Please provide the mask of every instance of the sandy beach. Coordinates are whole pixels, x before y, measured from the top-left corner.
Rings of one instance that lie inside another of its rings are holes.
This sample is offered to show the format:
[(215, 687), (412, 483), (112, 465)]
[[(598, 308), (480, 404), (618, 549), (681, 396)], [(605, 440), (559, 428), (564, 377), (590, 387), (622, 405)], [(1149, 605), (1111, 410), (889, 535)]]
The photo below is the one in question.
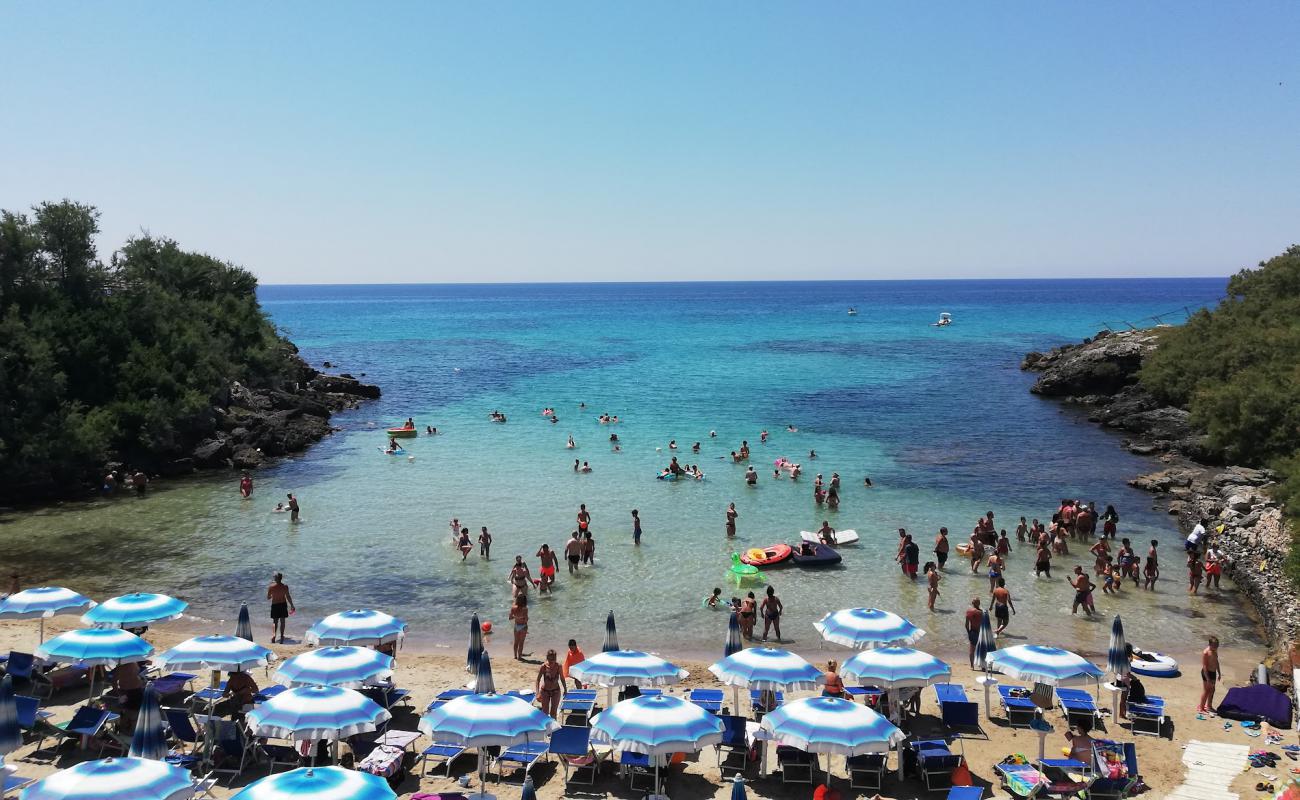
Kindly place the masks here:
[[(1136, 742), (1142, 777), (1152, 790), (1146, 797), (1161, 798), (1184, 781), (1183, 751), (1190, 741), (1221, 742), (1258, 749), (1263, 739), (1250, 739), (1237, 724), (1226, 730), (1219, 718), (1197, 719), (1194, 709), (1201, 686), (1194, 672), (1170, 680), (1147, 679), (1148, 691), (1166, 698), (1172, 733), (1164, 738), (1131, 735), (1125, 723), (1117, 727), (1106, 718), (1095, 735)], [(416, 730), (420, 712), (442, 690), (465, 685), (464, 654), (459, 650), (431, 652), (415, 644), (398, 652), (394, 680), (412, 693), (412, 707), (395, 711), (392, 728)], [(961, 742), (976, 785), (987, 787), (986, 797), (1011, 797), (998, 784), (992, 765), (1011, 752), (1037, 757), (1037, 735), (1024, 729), (1010, 729), (996, 707), (992, 719), (982, 719), (988, 739), (966, 738)], [(531, 688), (546, 647), (563, 650), (564, 642), (530, 641), (525, 662), (510, 660), (509, 641), (499, 635), (486, 637), (498, 690)], [(730, 797), (731, 787), (719, 779), (716, 757), (710, 748), (674, 767), (668, 786), (670, 795), (681, 798)], [(49, 752), (33, 755), (33, 742), (6, 759), (21, 775), (38, 778), (94, 755), (68, 745), (52, 759)], [(420, 777), (414, 768), (398, 788), (399, 795), (462, 791), (453, 778), (474, 772), (476, 763), (471, 752), (456, 762), (451, 780), (438, 774)], [(1244, 684), (1264, 650), (1240, 648), (1222, 650), (1223, 688)], [(781, 784), (779, 772), (761, 778), (751, 767), (747, 789), (751, 797), (770, 798), (809, 797), (812, 791), (807, 785)], [(0, 622), (0, 650), (31, 650), (37, 636), (36, 622)], [(1245, 797), (1263, 796), (1253, 786), (1282, 780), (1292, 764), (1284, 759), (1277, 770), (1251, 769), (1235, 777), (1233, 787)], [(691, 672), (688, 679), (671, 689), (676, 695), (692, 688), (719, 686), (703, 660), (675, 660), (670, 648), (657, 653)], [(563, 773), (555, 762), (540, 761), (531, 770), (541, 799), (564, 796)], [(912, 732), (922, 737), (943, 735), (933, 689), (922, 692), (921, 716), (913, 723)], [(630, 790), (612, 765), (606, 765), (599, 781), (582, 796), (639, 797), (643, 793)], [(159, 652), (200, 631), (182, 621), (152, 628), (146, 636)], [(963, 653), (938, 652), (954, 668), (953, 682), (963, 684), (972, 700), (984, 701)], [(85, 697), (83, 688), (57, 694), (46, 707), (54, 714), (53, 723), (68, 719)], [(901, 798), (931, 796), (916, 779), (900, 783), (892, 773), (886, 779), (883, 797)], [(214, 788), (215, 797), (227, 797), (266, 773), (265, 765), (254, 765), (230, 784)], [(845, 797), (872, 796), (849, 788), (841, 757), (829, 758), (834, 787)], [(1059, 751), (1065, 726), (1059, 710), (1045, 716), (1055, 730), (1047, 740), (1048, 758)], [(272, 648), (282, 659), (308, 649), (302, 644), (276, 645)], [(74, 626), (66, 616), (46, 625), (47, 637)], [(491, 788), (500, 796), (511, 797), (520, 790), (517, 784)], [(827, 650), (801, 653), (822, 668)], [(1197, 652), (1173, 653), (1183, 665), (1196, 664)], [(272, 685), (271, 673), (258, 670), (253, 673), (260, 686)], [(599, 650), (599, 640), (582, 642), (588, 654)], [(1284, 745), (1294, 742), (1294, 731), (1284, 733)], [(416, 742), (416, 753), (427, 744), (427, 738)], [(1110, 705), (1105, 692), (1100, 706)]]

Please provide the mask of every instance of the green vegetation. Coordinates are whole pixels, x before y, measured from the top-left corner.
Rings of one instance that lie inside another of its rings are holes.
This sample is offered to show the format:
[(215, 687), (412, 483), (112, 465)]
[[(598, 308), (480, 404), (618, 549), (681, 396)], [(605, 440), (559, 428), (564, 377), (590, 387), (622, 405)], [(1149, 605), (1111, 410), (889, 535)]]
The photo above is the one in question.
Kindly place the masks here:
[[(1184, 326), (1168, 331), (1141, 371), (1141, 383), (1163, 400), (1189, 408), (1194, 423), (1206, 431), (1211, 441), (1231, 462), (1271, 466), (1282, 476), (1273, 494), (1286, 505), (1293, 531), (1300, 531), (1300, 246), (1294, 245), (1282, 254), (1234, 276), (1228, 284), (1229, 297), (1214, 310), (1199, 312)], [(1293, 544), (1289, 567), (1292, 578), (1300, 584), (1300, 540)]]
[(149, 468), (184, 455), (186, 448), (215, 429), (214, 403), (235, 379), (252, 386), (265, 386), (289, 378), (295, 365), (292, 345), (281, 338), (259, 307), (253, 274), (206, 255), (183, 251), (175, 242), (146, 235), (130, 239), (105, 266), (97, 256), (98, 211), (90, 206), (65, 201), (35, 206), (30, 214), (0, 211), (0, 500), (65, 494), (96, 477), (102, 464), (113, 458)]

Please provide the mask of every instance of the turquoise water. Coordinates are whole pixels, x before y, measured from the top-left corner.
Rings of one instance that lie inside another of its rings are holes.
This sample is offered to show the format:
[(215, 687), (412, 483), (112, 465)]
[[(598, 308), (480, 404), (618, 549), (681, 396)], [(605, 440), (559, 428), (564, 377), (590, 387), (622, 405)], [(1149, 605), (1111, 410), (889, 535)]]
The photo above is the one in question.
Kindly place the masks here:
[[(300, 607), (290, 634), (326, 613), (349, 607), (377, 607), (408, 619), (417, 638), (458, 642), (471, 610), (500, 624), (508, 607), (507, 571), (515, 553), (527, 557), (536, 575), (538, 545), (563, 546), (581, 502), (592, 512), (598, 564), (534, 603), (532, 633), (539, 646), (599, 637), (606, 611), (615, 609), (624, 645), (711, 654), (725, 633), (726, 615), (701, 609), (701, 600), (715, 585), (734, 595), (724, 579), (730, 551), (796, 539), (825, 520), (863, 536), (838, 570), (782, 569), (767, 575), (788, 609), (782, 632), (804, 647), (817, 645), (812, 622), (834, 608), (870, 604), (898, 611), (930, 631), (934, 649), (964, 642), (960, 611), (988, 586), (951, 562), (936, 615), (925, 611), (925, 590), (901, 577), (892, 560), (899, 526), (917, 534), (924, 557), (939, 525), (963, 541), (977, 516), (990, 509), (1010, 532), (1019, 516), (1049, 518), (1060, 497), (1077, 496), (1119, 508), (1122, 536), (1163, 541), (1165, 574), (1158, 593), (1098, 599), (1099, 610), (1124, 613), (1131, 639), (1174, 650), (1212, 629), (1227, 638), (1254, 636), (1230, 600), (1187, 600), (1175, 526), (1124, 481), (1151, 466), (1071, 410), (1027, 393), (1033, 377), (1017, 369), (1022, 354), (1093, 334), (1102, 320), (1133, 320), (1217, 301), (1223, 280), (908, 282), (601, 285), (263, 287), (264, 308), (317, 367), (324, 361), (383, 386), (383, 399), (335, 418), (342, 431), (303, 455), (259, 472), (254, 501), (239, 501), (235, 475), (205, 478), (164, 486), (142, 501), (129, 498), (11, 516), (0, 529), (0, 552), (34, 582), (60, 582), (99, 594), (138, 589), (177, 593), (204, 619), (229, 619), (242, 599), (260, 608), (269, 573), (282, 569)], [(1108, 625), (1069, 618), (1065, 581), (1034, 581), (1028, 553), (1016, 552), (1008, 576), (1019, 610), (1009, 633), (1092, 651), (1105, 649)], [(496, 540), (491, 563), (472, 555), (464, 564), (448, 542), (453, 515), (476, 532), (487, 524)], [(410, 417), (440, 433), (407, 442), (413, 460), (385, 456), (383, 428)], [(835, 471), (843, 478), (842, 507), (831, 513), (812, 502), (813, 477)], [(673, 438), (682, 462), (700, 464), (705, 481), (658, 482)], [(726, 455), (747, 438), (762, 480), (752, 489)], [(295, 527), (269, 510), (290, 490), (300, 496), (304, 521)], [(772, 461), (782, 456), (804, 464), (800, 481), (772, 478)], [(724, 538), (724, 512), (729, 501), (739, 509), (738, 537)], [(639, 508), (645, 533), (639, 549), (631, 543), (630, 509)], [(952, 327), (931, 327), (941, 310), (953, 313)], [(621, 417), (616, 427), (597, 424), (601, 411)], [(590, 461), (592, 473), (574, 474), (573, 458)], [(493, 408), (510, 416), (504, 426), (487, 420)], [(1076, 557), (1056, 561), (1059, 572), (1088, 559)], [(554, 425), (539, 413), (549, 405), (562, 420)], [(609, 433), (622, 439), (622, 452), (611, 451)], [(37, 540), (55, 555), (41, 559)]]

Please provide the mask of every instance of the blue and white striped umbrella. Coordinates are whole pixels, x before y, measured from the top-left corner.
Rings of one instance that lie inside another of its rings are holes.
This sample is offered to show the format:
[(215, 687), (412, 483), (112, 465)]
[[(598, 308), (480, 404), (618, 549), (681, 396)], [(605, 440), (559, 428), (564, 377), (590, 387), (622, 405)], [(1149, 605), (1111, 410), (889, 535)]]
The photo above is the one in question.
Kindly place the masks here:
[(372, 649), (347, 646), (335, 646), (308, 651), (287, 659), (276, 672), (274, 679), (279, 684), (292, 687), (309, 686), (330, 686), (355, 689), (363, 686), (387, 681), (392, 675), (393, 657)]
[(840, 672), (846, 677), (855, 678), (862, 684), (890, 688), (920, 687), (950, 681), (952, 670), (946, 663), (925, 652), (905, 647), (886, 647), (858, 652), (842, 664)]
[(747, 796), (744, 787), (744, 781), (741, 774), (734, 775), (730, 800), (747, 800)]
[(163, 722), (157, 693), (151, 680), (145, 687), (130, 747), (129, 755), (133, 758), (160, 760), (165, 759), (169, 751), (163, 728)]
[(758, 647), (742, 650), (713, 664), (709, 669), (723, 684), (761, 690), (781, 691), (788, 690), (814, 690), (825, 683), (824, 674), (800, 656), (782, 649), (766, 647)]
[(88, 666), (105, 666), (114, 667), (120, 663), (146, 660), (155, 650), (147, 641), (127, 631), (115, 628), (87, 628), (71, 630), (54, 637), (37, 647), (35, 655), (43, 660), (69, 664), (81, 662)]
[(0, 762), (3, 762), (3, 756), (20, 748), (23, 744), (23, 737), (18, 719), (17, 704), (11, 676), (6, 674), (0, 681)]
[(531, 775), (526, 774), (521, 791), (521, 800), (537, 800), (536, 790)]
[(312, 625), (306, 633), (305, 640), (309, 644), (373, 646), (398, 641), (404, 638), (407, 628), (404, 621), (382, 612), (370, 610), (350, 610), (331, 615)]
[(321, 686), (309, 686), (286, 690), (258, 706), (247, 715), (248, 728), (258, 737), (304, 740), (334, 740), (377, 730), (378, 726), (391, 718), (389, 712), (367, 697), (352, 689)]
[(43, 587), (29, 589), (17, 592), (0, 599), (0, 618), (25, 619), (40, 619), (39, 643), (44, 641), (44, 620), (62, 614), (81, 612), (96, 605), (92, 600), (69, 589), (61, 587)]
[(1118, 677), (1130, 674), (1130, 663), (1127, 653), (1125, 634), (1120, 616), (1116, 615), (1112, 623), (1107, 658), (1109, 670)]
[(594, 742), (607, 743), (618, 749), (655, 756), (669, 753), (695, 751), (720, 742), (722, 734), (722, 723), (717, 717), (694, 704), (679, 698), (666, 695), (637, 697), (622, 701), (592, 718), (590, 739)]
[(235, 636), (250, 641), (255, 641), (255, 639), (247, 603), (242, 602), (238, 613)]
[(257, 667), (265, 666), (276, 657), (269, 649), (242, 638), (222, 635), (207, 635), (188, 639), (159, 655), (155, 660), (160, 665), (174, 670), (247, 671)]
[(811, 697), (788, 702), (765, 715), (761, 724), (777, 742), (809, 752), (849, 756), (886, 750), (904, 740), (906, 735), (883, 716), (862, 704), (835, 697)]
[(110, 758), (84, 762), (58, 772), (33, 784), (22, 791), (19, 800), (187, 800), (194, 795), (194, 785), (188, 770), (161, 761), (133, 758)]
[(973, 669), (987, 672), (992, 670), (988, 662), (989, 655), (997, 650), (997, 643), (992, 626), (989, 612), (985, 610), (982, 614), (975, 649)]
[(469, 646), (467, 653), (466, 671), (473, 674), (477, 669), (479, 656), (484, 652), (481, 622), (476, 611), (471, 618)]
[(828, 614), (813, 625), (826, 641), (854, 648), (865, 649), (895, 645), (911, 645), (921, 638), (925, 632), (897, 614), (876, 609), (854, 608), (840, 610)]
[(265, 777), (253, 782), (233, 796), (230, 800), (393, 800), (396, 796), (385, 779), (368, 773), (332, 766), (326, 767), (302, 768)]
[(1104, 676), (1101, 670), (1077, 654), (1059, 648), (1037, 645), (1018, 645), (990, 653), (988, 661), (993, 668), (1013, 678), (1052, 685), (1084, 684), (1099, 680)]
[(614, 613), (612, 610), (608, 613), (605, 628), (605, 632), (602, 647), (602, 652), (614, 652), (619, 650)]
[(135, 627), (178, 619), (189, 606), (186, 602), (163, 594), (147, 593), (135, 593), (112, 598), (103, 602), (86, 612), (81, 619), (84, 624), (102, 628), (112, 628)]
[(659, 657), (638, 651), (620, 650), (600, 653), (570, 667), (570, 675), (582, 681), (607, 686), (660, 686), (674, 684), (686, 678), (689, 673)]
[(741, 634), (737, 612), (730, 612), (726, 642), (724, 648), (724, 658), (732, 655), (743, 649), (743, 644), (741, 638)]
[(560, 726), (557, 722), (526, 701), (514, 696), (489, 694), (470, 694), (454, 698), (423, 715), (419, 722), (419, 730), (437, 741), (447, 741), (470, 747), (510, 746), (527, 740), (538, 741)]
[(479, 657), (475, 675), (474, 692), (478, 694), (496, 694), (496, 690), (488, 652), (484, 650)]

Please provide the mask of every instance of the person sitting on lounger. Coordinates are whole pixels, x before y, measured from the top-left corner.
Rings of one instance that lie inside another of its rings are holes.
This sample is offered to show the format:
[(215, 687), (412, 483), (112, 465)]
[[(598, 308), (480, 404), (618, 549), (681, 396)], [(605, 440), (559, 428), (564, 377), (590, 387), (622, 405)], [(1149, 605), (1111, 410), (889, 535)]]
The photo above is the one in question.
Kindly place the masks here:
[(215, 715), (221, 717), (240, 713), (245, 707), (253, 705), (255, 697), (259, 691), (259, 687), (250, 673), (243, 671), (238, 671), (230, 673), (226, 683), (224, 698), (213, 707)]

